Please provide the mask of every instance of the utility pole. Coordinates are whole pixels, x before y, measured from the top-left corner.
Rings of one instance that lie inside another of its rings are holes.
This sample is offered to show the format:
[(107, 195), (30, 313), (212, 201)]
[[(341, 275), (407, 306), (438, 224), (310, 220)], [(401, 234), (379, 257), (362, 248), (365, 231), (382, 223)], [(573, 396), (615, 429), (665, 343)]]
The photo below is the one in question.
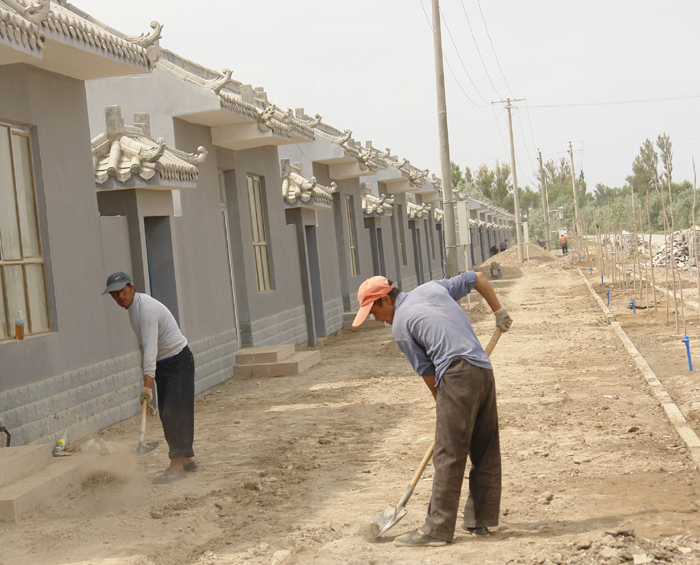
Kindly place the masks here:
[(518, 248), (518, 256), (520, 264), (524, 263), (524, 258), (521, 233), (521, 226), (519, 202), (519, 193), (518, 188), (513, 136), (512, 118), (511, 109), (512, 107), (511, 102), (523, 101), (525, 99), (512, 99), (508, 98), (504, 101), (499, 101), (494, 103), (505, 103), (508, 111), (508, 117), (510, 144), (512, 174), (513, 178), (513, 185), (514, 203), (516, 222), (516, 240)]
[(547, 192), (546, 178), (543, 166), (541, 151), (538, 150), (540, 170), (543, 213), (545, 236), (545, 248), (550, 251), (550, 237), (551, 233), (550, 231), (549, 214)]
[[(575, 232), (575, 236), (578, 235), (579, 240), (582, 236), (582, 229), (580, 219), (578, 202), (577, 191), (575, 180), (574, 161), (572, 145), (570, 141), (569, 145), (569, 149), (571, 164), (571, 174), (575, 212), (575, 220), (574, 224)], [(582, 248), (583, 242), (581, 239), (580, 244)], [(585, 255), (585, 250), (581, 249)]]
[(434, 49), (439, 131), (441, 165), (443, 192), (443, 199), (446, 258), (446, 273), (448, 278), (455, 276), (459, 273), (456, 244), (456, 230), (454, 201), (451, 178), (451, 164), (449, 150), (449, 142), (442, 47), (440, 13), (439, 0), (432, 0), (432, 12), (434, 43)]

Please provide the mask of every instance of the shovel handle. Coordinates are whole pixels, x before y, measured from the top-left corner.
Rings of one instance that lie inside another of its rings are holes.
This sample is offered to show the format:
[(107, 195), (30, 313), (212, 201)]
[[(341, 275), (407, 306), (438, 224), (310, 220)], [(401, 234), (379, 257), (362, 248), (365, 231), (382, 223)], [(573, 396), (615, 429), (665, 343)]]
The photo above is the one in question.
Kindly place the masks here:
[[(434, 454), (435, 442), (433, 441), (424, 456), (411, 481), (411, 490), (414, 490), (428, 463)], [(486, 354), (490, 357), (492, 352), (499, 340), (503, 332), (497, 327), (485, 349)]]
[(485, 349), (485, 352), (489, 358), (492, 352), (499, 340), (502, 334), (503, 333), (501, 329), (497, 327), (493, 335), (490, 340)]
[(435, 442), (433, 441), (424, 456), (411, 481), (411, 490), (414, 490), (422, 475), (427, 465), (432, 458), (434, 452)]
[(146, 425), (147, 407), (148, 401), (144, 398), (142, 401), (141, 422), (140, 431), (140, 437), (145, 436)]

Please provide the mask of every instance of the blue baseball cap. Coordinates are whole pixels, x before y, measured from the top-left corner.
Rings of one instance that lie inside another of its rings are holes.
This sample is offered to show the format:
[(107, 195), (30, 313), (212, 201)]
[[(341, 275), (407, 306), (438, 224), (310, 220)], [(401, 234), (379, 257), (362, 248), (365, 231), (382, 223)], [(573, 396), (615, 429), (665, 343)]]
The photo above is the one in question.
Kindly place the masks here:
[(126, 286), (127, 284), (132, 282), (129, 274), (122, 272), (115, 272), (108, 277), (106, 284), (106, 288), (102, 294), (103, 295), (111, 292), (120, 290)]

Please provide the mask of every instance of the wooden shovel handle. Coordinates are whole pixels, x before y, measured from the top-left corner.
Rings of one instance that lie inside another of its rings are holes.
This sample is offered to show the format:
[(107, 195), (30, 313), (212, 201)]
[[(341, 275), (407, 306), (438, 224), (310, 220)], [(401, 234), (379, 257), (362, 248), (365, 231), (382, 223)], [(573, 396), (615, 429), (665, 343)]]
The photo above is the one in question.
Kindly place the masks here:
[(434, 452), (435, 442), (433, 441), (424, 456), (411, 481), (411, 490), (414, 490), (422, 475), (428, 463), (432, 458)]
[(146, 425), (147, 407), (148, 401), (144, 398), (142, 401), (141, 422), (140, 433), (145, 435)]
[[(411, 481), (411, 489), (414, 490), (427, 465), (434, 453), (435, 442), (433, 441), (424, 456)], [(497, 327), (485, 349), (486, 354), (490, 357), (492, 352), (499, 340), (503, 332)]]

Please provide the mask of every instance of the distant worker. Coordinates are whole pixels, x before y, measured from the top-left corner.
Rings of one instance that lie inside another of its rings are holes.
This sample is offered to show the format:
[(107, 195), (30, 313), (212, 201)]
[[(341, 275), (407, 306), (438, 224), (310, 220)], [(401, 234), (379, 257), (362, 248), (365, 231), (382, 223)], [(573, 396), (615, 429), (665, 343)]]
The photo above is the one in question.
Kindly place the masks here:
[(566, 235), (562, 233), (559, 240), (562, 251), (563, 256), (564, 255), (568, 254), (568, 246), (567, 242), (568, 242)]
[(499, 253), (499, 249), (497, 245), (494, 244), (490, 249), (490, 256), (492, 257)]
[(109, 293), (117, 303), (128, 311), (130, 322), (142, 349), (144, 384), (140, 396), (141, 403), (145, 400), (150, 403), (153, 398), (152, 385), (155, 378), (157, 386), (159, 413), (165, 437), (169, 447), (170, 467), (154, 479), (154, 483), (168, 483), (185, 478), (188, 472), (194, 472), (198, 466), (194, 459), (193, 445), (194, 423), (195, 368), (193, 355), (173, 316), (166, 306), (148, 295), (136, 292), (128, 273), (116, 272), (108, 277), (104, 294)]
[(436, 415), (433, 488), (425, 522), (420, 528), (397, 537), (395, 543), (402, 546), (441, 546), (453, 540), (467, 457), (472, 461), (469, 476), (469, 493), (464, 510), (463, 528), (474, 535), (489, 535), (488, 527), (498, 526), (501, 494), (501, 462), (495, 382), (491, 363), (475, 335), (468, 317), (457, 301), (474, 289), (481, 294), (495, 314), (497, 328), (507, 332), (512, 322), (506, 310), (502, 308), (492, 286), (481, 272), (468, 271), (449, 279), (430, 281), (405, 294), (392, 286), (392, 282), (381, 276), (375, 276), (363, 282), (358, 291), (358, 297), (361, 307), (352, 325), (359, 326), (371, 312), (378, 321), (391, 323), (393, 338), (418, 374), (422, 376), (436, 402)]
[(507, 250), (508, 248), (508, 242), (507, 238), (505, 239), (500, 244), (500, 251), (502, 252)]

